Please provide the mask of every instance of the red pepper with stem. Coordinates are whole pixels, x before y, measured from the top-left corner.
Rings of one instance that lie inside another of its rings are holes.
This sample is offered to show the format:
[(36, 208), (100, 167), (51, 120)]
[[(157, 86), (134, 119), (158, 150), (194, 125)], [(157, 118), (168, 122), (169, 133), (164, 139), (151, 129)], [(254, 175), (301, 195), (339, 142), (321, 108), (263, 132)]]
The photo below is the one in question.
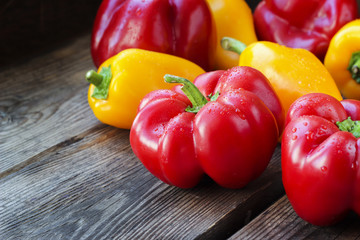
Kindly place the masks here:
[(175, 55), (192, 61), (206, 70), (212, 69), (214, 62), (214, 57), (216, 49), (216, 29), (211, 12), (205, 0), (181, 0), (177, 1), (161, 0), (103, 0), (99, 8), (94, 23), (91, 42), (91, 51), (94, 64), (98, 67), (106, 60), (127, 48), (137, 48)]
[(185, 79), (169, 75), (165, 76), (165, 82), (182, 84), (181, 90), (177, 87), (173, 90), (160, 90), (149, 93), (141, 102), (130, 132), (130, 143), (135, 154), (151, 173), (166, 183), (183, 188), (194, 187), (205, 173), (221, 186), (229, 188), (240, 188), (259, 176), (266, 168), (276, 146), (283, 122), (283, 110), (279, 100), (266, 77), (258, 70), (248, 67), (235, 67), (229, 70), (204, 73), (196, 78), (193, 84)]
[(360, 155), (360, 101), (347, 99), (339, 101), (331, 96), (320, 93), (312, 93), (299, 98), (290, 107), (286, 120), (287, 124), (284, 131), (282, 141), (282, 168), (284, 188), (291, 204), (298, 215), (305, 220), (316, 225), (329, 225), (340, 221), (351, 209), (360, 215), (360, 171), (359, 167)]
[(358, 17), (357, 0), (266, 0), (262, 0), (255, 9), (254, 14), (254, 23), (259, 40), (263, 40), (275, 42), (293, 48), (303, 48), (308, 50), (315, 54), (320, 60), (324, 59), (328, 47), (331, 39), (342, 26)]

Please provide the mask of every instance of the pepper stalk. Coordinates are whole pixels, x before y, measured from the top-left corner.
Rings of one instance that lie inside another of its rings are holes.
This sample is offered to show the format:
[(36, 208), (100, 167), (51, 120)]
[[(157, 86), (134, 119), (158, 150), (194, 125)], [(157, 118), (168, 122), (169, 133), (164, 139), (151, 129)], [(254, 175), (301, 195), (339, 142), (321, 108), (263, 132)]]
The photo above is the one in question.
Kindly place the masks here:
[(351, 74), (353, 79), (358, 83), (360, 83), (360, 51), (352, 53), (351, 60), (350, 58), (349, 64), (347, 69)]
[(351, 133), (357, 138), (359, 138), (360, 136), (360, 121), (355, 121), (351, 120), (351, 117), (349, 117), (343, 121), (339, 122), (341, 121), (336, 122), (336, 124), (339, 128), (342, 131), (346, 131)]
[(247, 46), (245, 44), (240, 41), (233, 38), (227, 37), (223, 37), (221, 40), (221, 45), (223, 49), (234, 52), (240, 55), (244, 51)]
[(95, 86), (93, 93), (91, 96), (97, 99), (107, 99), (109, 90), (110, 83), (112, 78), (111, 65), (108, 66), (110, 67), (102, 67), (101, 71), (98, 73), (93, 70), (91, 70), (86, 73), (86, 77), (87, 81)]
[[(193, 113), (197, 113), (203, 106), (209, 102), (206, 98), (194, 84), (190, 81), (184, 78), (168, 74), (167, 73), (164, 77), (165, 82), (170, 83), (179, 83), (183, 85), (181, 89), (188, 98), (192, 104), (192, 106), (193, 107), (189, 106), (185, 109), (185, 111)], [(215, 101), (219, 95), (219, 93), (215, 93), (210, 99), (210, 101)]]

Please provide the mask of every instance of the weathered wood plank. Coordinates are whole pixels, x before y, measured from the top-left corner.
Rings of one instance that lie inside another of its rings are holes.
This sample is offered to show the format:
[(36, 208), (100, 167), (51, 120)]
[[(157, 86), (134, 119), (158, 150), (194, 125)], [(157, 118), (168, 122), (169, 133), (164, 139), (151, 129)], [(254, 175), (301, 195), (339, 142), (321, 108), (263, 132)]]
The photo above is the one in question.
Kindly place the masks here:
[(351, 213), (342, 221), (334, 226), (322, 227), (312, 225), (306, 222), (297, 216), (286, 196), (283, 197), (257, 217), (247, 225), (231, 237), (230, 239), (283, 239), (329, 239), (327, 240), (336, 239), (360, 239), (360, 218), (355, 213)]
[(36, 156), (37, 161), (14, 173), (0, 179), (0, 188), (2, 192), (0, 199), (0, 239), (114, 239), (141, 239), (145, 238), (164, 239), (224, 239), (244, 225), (283, 194), (280, 166), (280, 153), (278, 148), (270, 165), (262, 176), (241, 190), (228, 190), (220, 187), (206, 177), (196, 188), (184, 190), (164, 184), (151, 175), (143, 166), (133, 153), (128, 140), (129, 131), (117, 129), (109, 126), (99, 125), (95, 128), (84, 132), (69, 140), (49, 148)]
[(59, 49), (42, 56), (33, 59), (19, 66), (3, 69), (0, 73), (0, 87), (1, 91), (0, 98), (0, 177), (18, 169), (32, 161), (37, 154), (90, 128), (99, 123), (92, 113), (87, 103), (87, 94), (88, 84), (84, 77), (87, 70), (94, 68), (90, 55), (89, 44), (91, 35), (87, 34)]

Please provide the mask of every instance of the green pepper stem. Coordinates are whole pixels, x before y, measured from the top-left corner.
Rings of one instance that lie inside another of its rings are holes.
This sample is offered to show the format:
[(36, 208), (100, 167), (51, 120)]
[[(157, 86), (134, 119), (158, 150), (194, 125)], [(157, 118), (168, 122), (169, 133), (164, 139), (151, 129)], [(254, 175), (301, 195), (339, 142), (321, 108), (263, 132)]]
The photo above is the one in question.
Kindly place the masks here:
[(336, 124), (339, 128), (342, 131), (346, 131), (351, 133), (357, 138), (359, 138), (360, 136), (360, 121), (355, 121), (351, 120), (351, 117), (348, 117), (348, 118), (341, 122), (340, 121), (336, 122)]
[(238, 40), (237, 40), (233, 38), (227, 37), (223, 37), (221, 40), (221, 45), (223, 49), (234, 52), (240, 55), (244, 51), (247, 46), (243, 43)]
[(87, 72), (85, 78), (86, 76), (87, 81), (94, 85), (95, 85), (95, 87), (91, 95), (91, 97), (98, 99), (107, 99), (109, 92), (110, 83), (112, 79), (111, 65), (107, 66), (109, 67), (102, 67), (99, 73), (98, 73), (93, 70), (91, 70)]
[(347, 70), (350, 71), (351, 74), (353, 79), (358, 83), (360, 83), (360, 51), (353, 53), (349, 62), (349, 64)]
[(181, 89), (189, 99), (192, 104), (192, 107), (189, 106), (185, 111), (190, 112), (197, 113), (208, 101), (206, 98), (194, 84), (188, 80), (184, 78), (168, 74), (167, 73), (164, 77), (165, 82), (170, 83), (179, 83), (183, 85)]
[(92, 70), (91, 70), (86, 73), (86, 78), (88, 82), (98, 87), (99, 86), (100, 86), (104, 78), (100, 73), (99, 75), (96, 71)]

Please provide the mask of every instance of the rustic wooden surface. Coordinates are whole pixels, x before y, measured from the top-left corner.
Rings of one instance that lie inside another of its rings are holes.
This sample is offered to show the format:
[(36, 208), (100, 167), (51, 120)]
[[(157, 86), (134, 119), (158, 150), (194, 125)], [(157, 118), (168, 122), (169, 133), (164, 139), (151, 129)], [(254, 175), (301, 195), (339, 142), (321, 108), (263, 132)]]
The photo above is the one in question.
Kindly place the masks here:
[(269, 167), (261, 177), (242, 190), (229, 190), (220, 187), (206, 177), (199, 186), (190, 190), (184, 190), (164, 184), (150, 174), (134, 155), (129, 144), (129, 131), (114, 128), (100, 123), (93, 115), (88, 105), (86, 96), (88, 85), (84, 78), (86, 71), (93, 68), (89, 50), (90, 33), (44, 55), (36, 57), (22, 64), (2, 69), (0, 87), (3, 91), (0, 97), (1, 122), (0, 167), (0, 239), (76, 239), (89, 237), (93, 239), (117, 237), (123, 239), (134, 239), (146, 237), (175, 239), (179, 236), (186, 238), (220, 239), (228, 237), (240, 228), (283, 195), (280, 165), (280, 154), (278, 148)]
[(93, 68), (88, 46), (91, 34), (86, 34), (61, 47), (16, 66), (2, 69), (0, 73), (0, 87), (3, 91), (0, 97), (0, 194), (0, 239), (113, 239), (140, 239), (144, 238), (163, 239), (225, 239), (230, 237), (234, 239), (278, 239), (326, 236), (330, 239), (340, 236), (347, 239), (359, 239), (360, 229), (360, 219), (352, 215), (336, 226), (325, 228), (314, 227), (298, 218), (284, 196), (281, 180), (280, 151), (278, 147), (268, 168), (262, 176), (241, 190), (232, 190), (221, 188), (208, 178), (204, 177), (203, 182), (193, 189), (184, 190), (164, 184), (150, 174), (134, 155), (129, 144), (129, 131), (119, 129), (101, 124), (93, 115), (88, 105), (86, 96), (88, 84), (83, 78), (86, 71)]
[(84, 75), (87, 69), (93, 68), (89, 53), (89, 35), (75, 40), (67, 47), (61, 48), (50, 53), (30, 60), (22, 65), (5, 68), (0, 73), (0, 88), (4, 90), (0, 96), (1, 122), (1, 131), (0, 150), (6, 154), (1, 155), (0, 176), (6, 175), (28, 163), (36, 161), (38, 154), (62, 141), (67, 141), (78, 134), (90, 128), (97, 123), (88, 108), (86, 95), (88, 83), (84, 79)]

